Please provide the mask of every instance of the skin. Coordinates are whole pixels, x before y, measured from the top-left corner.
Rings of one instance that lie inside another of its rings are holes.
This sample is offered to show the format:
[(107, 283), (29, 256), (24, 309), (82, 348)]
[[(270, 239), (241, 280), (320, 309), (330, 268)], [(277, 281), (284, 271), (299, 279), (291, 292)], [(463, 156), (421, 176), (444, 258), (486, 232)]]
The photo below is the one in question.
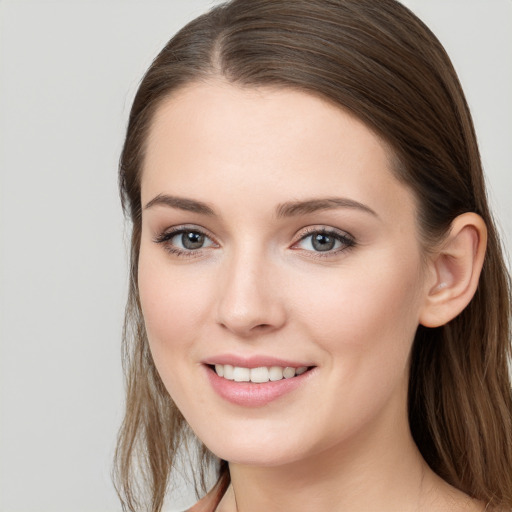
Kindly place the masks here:
[[(442, 481), (426, 466), (411, 437), (406, 410), (409, 355), (416, 328), (426, 314), (440, 273), (427, 262), (418, 235), (415, 197), (392, 173), (389, 148), (368, 127), (347, 112), (319, 98), (297, 91), (237, 87), (219, 80), (187, 86), (162, 103), (151, 128), (141, 182), (143, 212), (139, 267), (140, 299), (153, 358), (165, 386), (195, 433), (214, 454), (230, 462), (232, 484), (217, 510), (225, 512), (339, 510), (361, 511), (482, 510), (480, 505)], [(204, 360), (225, 353), (244, 356), (265, 355), (305, 362), (314, 369), (301, 387), (264, 406), (248, 408), (228, 402), (215, 393), (205, 376)], [(365, 207), (342, 206), (284, 217), (276, 216), (276, 208), (286, 202), (335, 197), (356, 201)], [(205, 246), (185, 256), (171, 252), (181, 243), (181, 235), (162, 242), (162, 234), (185, 224), (188, 230), (206, 232)], [(333, 230), (355, 242), (351, 245), (339, 241), (332, 251), (318, 252), (307, 237), (312, 228)], [(206, 203), (215, 215), (191, 211), (151, 201), (162, 194)]]

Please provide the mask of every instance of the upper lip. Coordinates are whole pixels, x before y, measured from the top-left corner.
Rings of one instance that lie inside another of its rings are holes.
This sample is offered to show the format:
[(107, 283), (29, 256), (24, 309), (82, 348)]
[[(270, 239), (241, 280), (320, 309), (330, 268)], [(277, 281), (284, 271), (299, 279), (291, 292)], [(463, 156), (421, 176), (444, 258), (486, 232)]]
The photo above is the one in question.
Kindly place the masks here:
[(252, 368), (278, 366), (281, 367), (294, 367), (294, 368), (314, 366), (314, 365), (304, 361), (288, 360), (277, 358), (273, 356), (261, 355), (244, 356), (233, 354), (222, 354), (210, 357), (202, 361), (205, 365), (216, 365), (214, 364), (224, 365), (228, 364), (237, 367)]

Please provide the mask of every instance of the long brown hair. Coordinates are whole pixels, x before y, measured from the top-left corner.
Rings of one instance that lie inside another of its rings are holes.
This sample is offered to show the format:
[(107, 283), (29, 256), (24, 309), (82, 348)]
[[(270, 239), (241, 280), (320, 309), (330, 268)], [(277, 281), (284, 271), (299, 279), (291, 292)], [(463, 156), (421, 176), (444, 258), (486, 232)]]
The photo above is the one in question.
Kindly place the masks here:
[[(449, 483), (492, 507), (512, 506), (512, 399), (508, 363), (511, 359), (510, 332), (510, 280), (487, 201), (481, 163), (471, 116), (455, 71), (440, 42), (424, 24), (405, 7), (393, 0), (233, 0), (192, 21), (173, 37), (150, 66), (135, 97), (120, 162), (120, 187), (124, 210), (132, 221), (131, 278), (124, 333), (124, 356), (127, 390), (126, 414), (119, 435), (116, 457), (116, 486), (125, 510), (161, 510), (176, 454), (193, 436), (160, 380), (150, 353), (139, 302), (137, 274), (141, 226), (140, 180), (148, 131), (154, 114), (163, 100), (186, 84), (220, 76), (236, 85), (291, 88), (318, 95), (348, 109), (384, 138), (394, 151), (396, 176), (410, 187), (418, 201), (420, 230), (426, 247), (444, 234), (455, 217), (464, 212), (476, 212), (484, 219), (488, 230), (488, 249), (477, 292), (468, 307), (447, 325), (433, 330), (419, 326), (412, 350), (409, 389), (409, 420), (413, 437), (429, 466)], [(226, 463), (220, 465), (219, 480), (224, 488), (229, 478)], [(203, 468), (211, 455), (201, 446), (199, 467)]]

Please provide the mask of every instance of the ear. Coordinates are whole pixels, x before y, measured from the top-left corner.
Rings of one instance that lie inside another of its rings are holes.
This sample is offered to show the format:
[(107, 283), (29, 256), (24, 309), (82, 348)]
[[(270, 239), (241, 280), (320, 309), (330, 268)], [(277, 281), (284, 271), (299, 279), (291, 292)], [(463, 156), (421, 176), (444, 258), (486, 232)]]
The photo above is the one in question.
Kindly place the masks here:
[(428, 260), (430, 278), (427, 283), (427, 293), (423, 307), (420, 313), (419, 323), (427, 327), (438, 327), (447, 323), (461, 313), (471, 300), (477, 288), (484, 260), (487, 241), (487, 230), (483, 219), (475, 213), (464, 213), (453, 221), (448, 235), (441, 245)]

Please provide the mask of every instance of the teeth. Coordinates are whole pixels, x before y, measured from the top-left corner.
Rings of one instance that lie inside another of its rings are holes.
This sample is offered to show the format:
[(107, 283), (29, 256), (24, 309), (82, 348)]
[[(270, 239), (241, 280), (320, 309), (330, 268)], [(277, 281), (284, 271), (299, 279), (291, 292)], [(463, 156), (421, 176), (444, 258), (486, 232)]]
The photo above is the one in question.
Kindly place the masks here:
[(307, 371), (308, 367), (305, 366), (296, 368), (292, 367), (281, 367), (277, 366), (252, 368), (238, 367), (230, 365), (215, 364), (215, 370), (218, 375), (228, 380), (233, 380), (236, 382), (241, 382), (264, 383), (271, 381), (278, 381), (284, 378), (286, 379), (303, 374)]
[(233, 374), (233, 380), (237, 382), (249, 382), (250, 380), (250, 369), (241, 367), (234, 367)]
[(269, 369), (269, 377), (270, 381), (277, 381), (282, 379), (283, 377), (283, 367), (274, 366)]
[[(223, 377), (229, 380), (234, 380), (234, 370), (233, 366), (229, 365), (223, 365), (224, 366), (224, 373)], [(219, 366), (223, 366), (221, 365), (219, 365)]]
[(250, 381), (254, 383), (264, 383), (269, 381), (269, 372), (268, 368), (264, 367), (260, 367), (258, 368), (254, 368), (250, 370)]
[(286, 378), (291, 378), (295, 376), (295, 368), (291, 367), (286, 367), (283, 371), (283, 377)]

